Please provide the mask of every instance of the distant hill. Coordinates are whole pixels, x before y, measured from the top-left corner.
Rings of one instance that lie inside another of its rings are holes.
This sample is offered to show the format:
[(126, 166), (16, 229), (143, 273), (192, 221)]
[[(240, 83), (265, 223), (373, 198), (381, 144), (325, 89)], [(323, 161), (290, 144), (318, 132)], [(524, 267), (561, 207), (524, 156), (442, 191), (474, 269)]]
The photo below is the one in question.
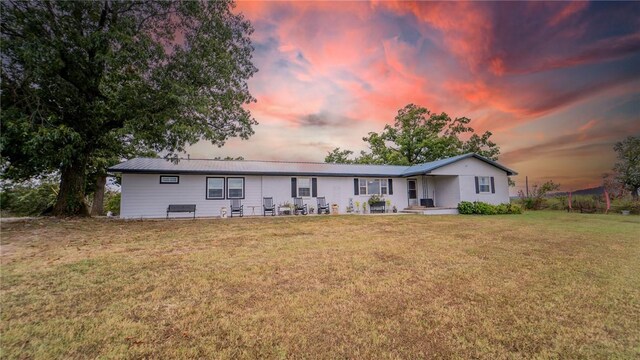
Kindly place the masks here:
[[(572, 195), (602, 195), (604, 191), (603, 185), (602, 186), (596, 187), (590, 188), (577, 190), (572, 192)], [(564, 196), (568, 195), (568, 192), (558, 192), (551, 195), (552, 196)]]

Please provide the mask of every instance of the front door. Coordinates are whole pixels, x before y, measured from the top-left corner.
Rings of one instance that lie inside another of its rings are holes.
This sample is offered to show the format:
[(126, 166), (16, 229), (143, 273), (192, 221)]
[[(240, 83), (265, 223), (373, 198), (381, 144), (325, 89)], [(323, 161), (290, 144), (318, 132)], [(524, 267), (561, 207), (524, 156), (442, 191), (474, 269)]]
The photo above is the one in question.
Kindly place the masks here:
[(408, 181), (407, 179), (408, 187), (408, 196), (409, 206), (413, 206), (418, 205), (417, 192), (417, 183), (416, 179), (409, 179)]

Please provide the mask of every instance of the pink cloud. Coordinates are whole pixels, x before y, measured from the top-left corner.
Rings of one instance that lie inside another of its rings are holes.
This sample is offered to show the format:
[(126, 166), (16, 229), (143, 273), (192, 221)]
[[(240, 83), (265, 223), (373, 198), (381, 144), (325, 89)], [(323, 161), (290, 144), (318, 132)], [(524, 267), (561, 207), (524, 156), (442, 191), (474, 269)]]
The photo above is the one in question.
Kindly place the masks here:
[[(416, 103), (436, 112), (444, 111), (453, 116), (469, 116), (477, 131), (492, 130), (505, 152), (505, 159), (515, 161), (528, 152), (538, 160), (550, 156), (570, 156), (558, 150), (549, 152), (527, 150), (537, 145), (553, 150), (552, 140), (557, 133), (568, 132), (581, 143), (595, 139), (591, 132), (597, 129), (606, 134), (619, 134), (600, 128), (603, 114), (592, 114), (580, 123), (564, 114), (570, 110), (583, 107), (596, 99), (618, 97), (631, 92), (639, 77), (638, 72), (615, 64), (596, 71), (585, 67), (628, 59), (640, 52), (640, 31), (619, 31), (613, 35), (597, 28), (598, 22), (584, 17), (592, 10), (588, 3), (547, 3), (415, 2), (241, 2), (236, 6), (254, 25), (256, 30), (252, 36), (256, 49), (255, 62), (260, 70), (250, 82), (250, 89), (259, 102), (248, 106), (262, 126), (271, 128), (271, 138), (279, 133), (273, 129), (281, 129), (287, 143), (301, 141), (307, 136), (314, 137), (321, 126), (329, 127), (337, 122), (352, 122), (359, 133), (346, 134), (323, 129), (337, 141), (323, 141), (322, 150), (332, 145), (355, 149), (362, 147), (359, 139), (369, 131), (380, 131), (385, 123), (391, 123), (398, 109), (409, 103)], [(542, 119), (553, 118), (554, 129), (537, 130), (523, 143), (516, 141), (517, 130), (539, 123)], [(577, 153), (586, 153), (587, 149), (576, 144)], [(322, 160), (322, 154), (310, 152), (318, 157), (307, 160)], [(611, 23), (620, 24), (619, 18), (611, 19)], [(272, 154), (264, 149), (257, 154)]]

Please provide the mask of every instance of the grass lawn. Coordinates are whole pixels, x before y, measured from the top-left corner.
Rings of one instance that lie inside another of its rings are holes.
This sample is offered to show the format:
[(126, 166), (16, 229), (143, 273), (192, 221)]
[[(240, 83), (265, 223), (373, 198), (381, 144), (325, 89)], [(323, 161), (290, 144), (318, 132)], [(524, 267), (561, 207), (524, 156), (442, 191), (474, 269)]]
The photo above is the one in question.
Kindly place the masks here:
[(534, 358), (640, 358), (640, 216), (568, 214), (563, 212), (532, 212), (522, 215), (494, 216), (331, 216), (182, 221), (37, 220), (2, 224), (0, 358), (279, 358), (284, 357), (307, 358)]

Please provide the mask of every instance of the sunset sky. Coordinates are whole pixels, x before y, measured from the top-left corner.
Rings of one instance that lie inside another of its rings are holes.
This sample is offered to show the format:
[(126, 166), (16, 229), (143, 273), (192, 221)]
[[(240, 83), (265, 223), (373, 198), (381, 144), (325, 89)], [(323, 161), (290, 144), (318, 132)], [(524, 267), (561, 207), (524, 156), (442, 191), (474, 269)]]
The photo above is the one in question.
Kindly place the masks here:
[(359, 151), (366, 148), (361, 138), (371, 131), (381, 132), (385, 124), (392, 123), (398, 109), (413, 102), (436, 112), (447, 112), (451, 117), (468, 116), (477, 132), (491, 130), (502, 151), (499, 161), (519, 172), (516, 190), (524, 186), (524, 176), (528, 175), (531, 183), (554, 179), (567, 191), (601, 184), (601, 175), (612, 167), (615, 157), (612, 146), (627, 135), (640, 135), (640, 3), (532, 2), (420, 3), (382, 2), (239, 2), (235, 11), (244, 13), (253, 25), (254, 63), (260, 71), (248, 83), (257, 103), (248, 106), (259, 124), (250, 140), (231, 140), (221, 149), (200, 142), (189, 150), (192, 157), (241, 156), (247, 159), (322, 161), (329, 150), (338, 147)]

